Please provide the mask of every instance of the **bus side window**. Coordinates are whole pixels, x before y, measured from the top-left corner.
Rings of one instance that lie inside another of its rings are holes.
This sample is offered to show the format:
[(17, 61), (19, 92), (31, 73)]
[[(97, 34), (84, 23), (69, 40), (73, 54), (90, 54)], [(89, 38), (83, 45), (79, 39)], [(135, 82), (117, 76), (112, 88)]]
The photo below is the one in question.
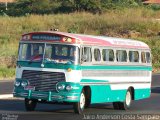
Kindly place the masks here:
[(117, 62), (127, 62), (127, 52), (124, 50), (117, 50), (116, 53)]
[(146, 61), (145, 52), (141, 52), (141, 61), (142, 63), (146, 63)]
[(94, 48), (94, 57), (95, 61), (101, 61), (101, 55), (100, 50), (96, 48), (95, 50)]
[(146, 59), (147, 63), (151, 63), (151, 56), (149, 52), (146, 52)]
[(82, 61), (85, 62), (91, 62), (92, 58), (91, 52), (91, 48), (89, 47), (84, 47), (83, 50), (82, 57)]
[(20, 47), (24, 47), (22, 48), (22, 52), (20, 57), (22, 57), (19, 59), (23, 60), (27, 59), (28, 61), (29, 57), (30, 59), (31, 53), (26, 51), (28, 50), (29, 52), (29, 47), (30, 48), (28, 44), (24, 44), (24, 45)]
[(103, 61), (114, 61), (114, 51), (111, 49), (103, 49), (102, 52)]
[(138, 51), (129, 51), (129, 61), (132, 62), (139, 62), (139, 55)]

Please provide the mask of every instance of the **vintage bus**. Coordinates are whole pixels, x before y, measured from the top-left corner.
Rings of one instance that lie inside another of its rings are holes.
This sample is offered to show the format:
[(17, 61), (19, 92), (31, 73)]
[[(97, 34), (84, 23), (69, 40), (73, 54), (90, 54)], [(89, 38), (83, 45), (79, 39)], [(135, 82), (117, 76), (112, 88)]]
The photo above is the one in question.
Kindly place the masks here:
[(152, 72), (151, 55), (151, 51), (147, 44), (139, 41), (127, 39), (107, 37), (105, 36), (97, 36), (68, 33), (53, 31), (42, 31), (40, 32), (35, 32), (24, 34), (21, 39), (19, 47), (19, 52), (16, 71), (16, 79), (14, 85), (14, 89), (13, 93), (14, 97), (20, 97), (25, 99), (25, 107), (27, 111), (31, 111), (35, 110), (36, 104), (40, 102), (45, 103), (65, 103), (73, 104), (73, 108), (75, 113), (82, 114), (85, 107), (89, 107), (90, 104), (99, 103), (105, 103), (109, 102), (113, 103), (113, 109), (125, 110), (129, 109), (133, 100), (137, 100), (146, 98), (150, 97), (151, 91), (151, 80)]

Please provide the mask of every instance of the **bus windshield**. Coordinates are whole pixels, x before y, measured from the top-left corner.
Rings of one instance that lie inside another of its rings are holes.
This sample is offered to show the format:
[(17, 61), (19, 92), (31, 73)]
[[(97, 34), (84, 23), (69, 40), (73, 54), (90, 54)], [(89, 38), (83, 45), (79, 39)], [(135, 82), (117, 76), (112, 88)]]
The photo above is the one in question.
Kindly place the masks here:
[(45, 61), (48, 62), (61, 63), (76, 64), (79, 62), (79, 51), (78, 47), (71, 45), (54, 44), (53, 44), (46, 44), (45, 53)]
[(75, 46), (71, 45), (56, 44), (40, 43), (22, 43), (20, 44), (19, 57), (18, 61), (33, 61), (31, 62), (38, 61), (44, 61), (46, 63), (56, 63), (73, 64), (78, 64), (79, 60), (79, 48)]

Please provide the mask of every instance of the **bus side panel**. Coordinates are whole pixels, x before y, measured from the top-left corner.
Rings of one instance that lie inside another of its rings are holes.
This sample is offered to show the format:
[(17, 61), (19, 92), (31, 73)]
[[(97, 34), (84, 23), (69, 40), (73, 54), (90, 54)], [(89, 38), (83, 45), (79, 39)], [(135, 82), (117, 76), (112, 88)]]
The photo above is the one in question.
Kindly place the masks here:
[[(109, 85), (105, 85), (107, 86), (90, 86), (91, 88), (91, 103), (97, 103), (110, 102), (123, 101), (125, 100), (125, 96), (127, 91), (126, 89), (115, 90), (111, 90)], [(134, 94), (134, 100), (137, 100), (146, 98), (150, 97), (151, 93), (151, 90), (148, 88), (144, 89), (135, 89)]]
[(150, 97), (151, 93), (151, 89), (149, 88), (145, 88), (147, 89), (135, 89), (135, 91), (133, 92), (135, 92), (134, 96), (134, 100), (137, 100), (146, 98)]
[(91, 88), (91, 103), (100, 103), (109, 102), (120, 101), (124, 101), (126, 93), (126, 90), (111, 90), (110, 85), (105, 85), (99, 86), (101, 85), (96, 85), (94, 86), (90, 86)]

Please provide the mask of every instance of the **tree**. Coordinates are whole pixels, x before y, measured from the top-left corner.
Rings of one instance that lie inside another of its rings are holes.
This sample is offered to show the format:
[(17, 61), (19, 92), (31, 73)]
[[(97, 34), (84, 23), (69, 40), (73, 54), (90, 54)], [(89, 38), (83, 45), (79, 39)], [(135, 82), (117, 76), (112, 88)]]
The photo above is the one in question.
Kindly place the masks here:
[(95, 13), (100, 13), (108, 9), (115, 9), (125, 7), (137, 6), (140, 5), (141, 2), (142, 4), (141, 0), (15, 0), (17, 1), (13, 4), (15, 5), (10, 6), (8, 11), (6, 11), (8, 15), (17, 16), (19, 16), (27, 14), (48, 14), (62, 12), (62, 13), (79, 12), (85, 11)]
[(62, 4), (61, 8), (62, 12), (66, 11), (71, 12), (77, 11), (79, 12), (84, 11), (88, 11), (93, 12), (100, 11), (101, 9), (101, 1), (99, 0), (62, 0)]
[(10, 14), (14, 16), (16, 16), (28, 14), (46, 14), (53, 13), (54, 11), (55, 6), (57, 5), (59, 7), (57, 4), (53, 4), (56, 3), (54, 2), (59, 3), (54, 0), (17, 0), (15, 4), (13, 4), (15, 5), (11, 7), (9, 13)]

